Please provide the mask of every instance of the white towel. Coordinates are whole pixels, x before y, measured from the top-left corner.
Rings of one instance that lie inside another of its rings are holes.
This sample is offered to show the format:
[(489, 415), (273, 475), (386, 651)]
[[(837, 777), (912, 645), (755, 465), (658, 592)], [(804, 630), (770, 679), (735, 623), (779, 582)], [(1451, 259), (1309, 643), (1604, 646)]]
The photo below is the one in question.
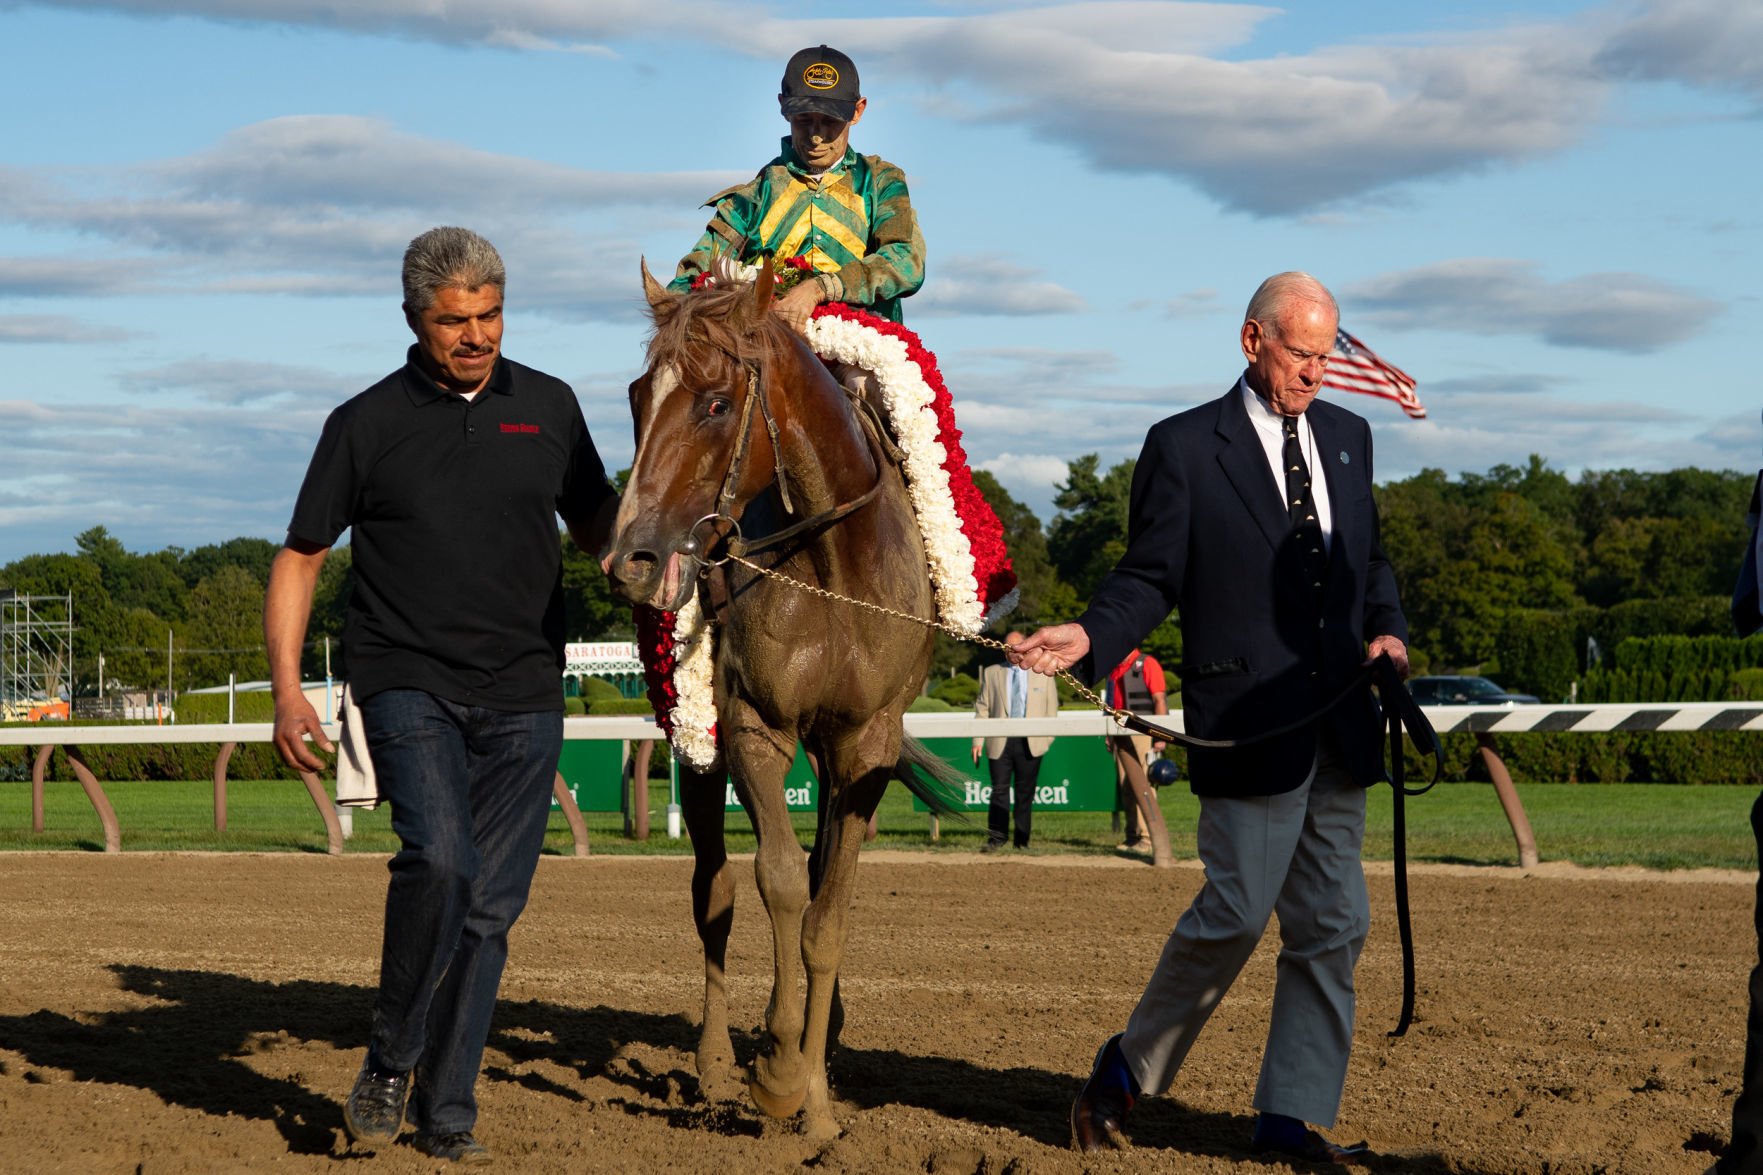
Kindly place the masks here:
[(339, 707), (341, 726), (339, 751), (336, 763), (336, 802), (338, 806), (376, 808), (381, 801), (374, 770), (369, 753), (362, 715), (347, 683), (342, 688)]

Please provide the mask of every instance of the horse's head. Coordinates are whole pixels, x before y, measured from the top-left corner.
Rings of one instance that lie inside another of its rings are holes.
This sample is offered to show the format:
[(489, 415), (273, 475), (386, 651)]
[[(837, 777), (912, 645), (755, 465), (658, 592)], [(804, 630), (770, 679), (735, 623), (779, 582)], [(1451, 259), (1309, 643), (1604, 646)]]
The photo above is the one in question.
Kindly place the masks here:
[(643, 266), (644, 285), (656, 330), (648, 346), (648, 367), (629, 388), (636, 451), (619, 510), (606, 569), (616, 592), (630, 601), (675, 611), (688, 598), (701, 555), (729, 528), (727, 519), (738, 519), (746, 503), (772, 483), (776, 457), (754, 398), (790, 346), (787, 326), (769, 312), (775, 284), (768, 260), (754, 284), (678, 295), (667, 292)]

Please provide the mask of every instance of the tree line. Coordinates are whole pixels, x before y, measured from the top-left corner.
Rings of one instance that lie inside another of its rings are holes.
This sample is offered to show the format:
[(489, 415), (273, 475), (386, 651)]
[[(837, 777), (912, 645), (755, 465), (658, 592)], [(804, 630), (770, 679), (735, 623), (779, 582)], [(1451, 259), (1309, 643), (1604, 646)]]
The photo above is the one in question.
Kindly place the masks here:
[[(1729, 600), (1748, 538), (1747, 515), (1752, 475), (1690, 468), (1661, 472), (1587, 471), (1573, 480), (1534, 454), (1523, 467), (1503, 464), (1453, 478), (1436, 468), (1383, 484), (1376, 492), (1384, 548), (1392, 564), (1410, 627), (1415, 673), (1483, 673), (1547, 701), (1565, 700), (1585, 674), (1615, 669), (1616, 650), (1629, 638), (1730, 636)], [(1073, 462), (1054, 499), (1055, 515), (1046, 527), (984, 472), (975, 477), (999, 510), (1022, 586), (1023, 604), (1009, 623), (1022, 628), (1073, 618), (1125, 549), (1133, 460), (1104, 469), (1093, 453)], [(1170, 617), (1143, 642), (1142, 648), (1176, 673), (1183, 659), (1178, 619)], [(938, 653), (940, 671), (971, 671), (985, 659), (945, 640)]]
[[(1625, 637), (1729, 635), (1726, 606), (1744, 549), (1751, 476), (1727, 471), (1589, 471), (1572, 480), (1534, 455), (1527, 464), (1452, 477), (1432, 468), (1377, 490), (1383, 537), (1410, 622), (1416, 672), (1485, 672), (1507, 685), (1556, 701), (1588, 670), (1613, 669), (1615, 650)], [(98, 657), (102, 654), (106, 689), (164, 687), (169, 669), (175, 691), (267, 677), (260, 618), (269, 568), (278, 544), (244, 536), (190, 550), (129, 551), (101, 525), (77, 535), (75, 552), (26, 556), (0, 568), (0, 587), (35, 596), (72, 595), (74, 614), (72, 692), (79, 697), (98, 693)], [(1072, 461), (1046, 524), (984, 471), (975, 472), (980, 488), (997, 509), (1020, 581), (1021, 604), (1007, 623), (1020, 629), (1072, 618), (1125, 548), (1133, 460), (1104, 469), (1097, 454)], [(562, 536), (566, 631), (572, 641), (633, 639), (629, 607), (612, 597), (597, 563)], [(310, 679), (324, 676), (327, 637), (333, 675), (346, 676), (346, 650), (340, 646), (351, 577), (349, 548), (341, 545), (326, 560), (316, 594), (303, 669)], [(992, 654), (940, 637), (932, 676), (973, 672)], [(1179, 624), (1171, 617), (1142, 646), (1175, 673), (1182, 662)]]

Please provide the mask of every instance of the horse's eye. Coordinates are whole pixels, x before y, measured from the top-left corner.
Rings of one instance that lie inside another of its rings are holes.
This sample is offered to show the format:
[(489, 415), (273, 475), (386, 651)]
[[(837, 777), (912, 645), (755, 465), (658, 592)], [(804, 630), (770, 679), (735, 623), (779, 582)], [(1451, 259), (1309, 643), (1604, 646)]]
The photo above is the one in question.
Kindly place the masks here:
[(707, 407), (707, 416), (718, 417), (727, 414), (731, 408), (731, 404), (729, 400), (720, 397), (711, 400)]

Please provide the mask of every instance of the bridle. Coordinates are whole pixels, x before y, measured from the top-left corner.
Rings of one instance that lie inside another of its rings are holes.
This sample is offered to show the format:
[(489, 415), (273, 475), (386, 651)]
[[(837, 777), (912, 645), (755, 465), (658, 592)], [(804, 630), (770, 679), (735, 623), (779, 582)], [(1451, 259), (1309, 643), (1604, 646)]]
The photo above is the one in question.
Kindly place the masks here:
[[(727, 522), (733, 532), (721, 540), (723, 554), (717, 559), (702, 558), (709, 548), (703, 548), (699, 559), (706, 568), (720, 566), (732, 557), (776, 547), (796, 537), (819, 532), (863, 508), (876, 498), (884, 485), (887, 464), (898, 452), (887, 440), (873, 412), (857, 412), (877, 468), (876, 480), (864, 493), (762, 537), (746, 540), (733, 513), (736, 494), (750, 450), (755, 406), (763, 420), (773, 453), (776, 484), (785, 513), (796, 514), (789, 490), (790, 475), (764, 381), (760, 377), (758, 365), (750, 360), (739, 360), (746, 373), (747, 394), (743, 402), (736, 442), (712, 512), (698, 519), (687, 532), (689, 546), (698, 550), (698, 532), (706, 523)], [(865, 403), (853, 396), (854, 404)]]

